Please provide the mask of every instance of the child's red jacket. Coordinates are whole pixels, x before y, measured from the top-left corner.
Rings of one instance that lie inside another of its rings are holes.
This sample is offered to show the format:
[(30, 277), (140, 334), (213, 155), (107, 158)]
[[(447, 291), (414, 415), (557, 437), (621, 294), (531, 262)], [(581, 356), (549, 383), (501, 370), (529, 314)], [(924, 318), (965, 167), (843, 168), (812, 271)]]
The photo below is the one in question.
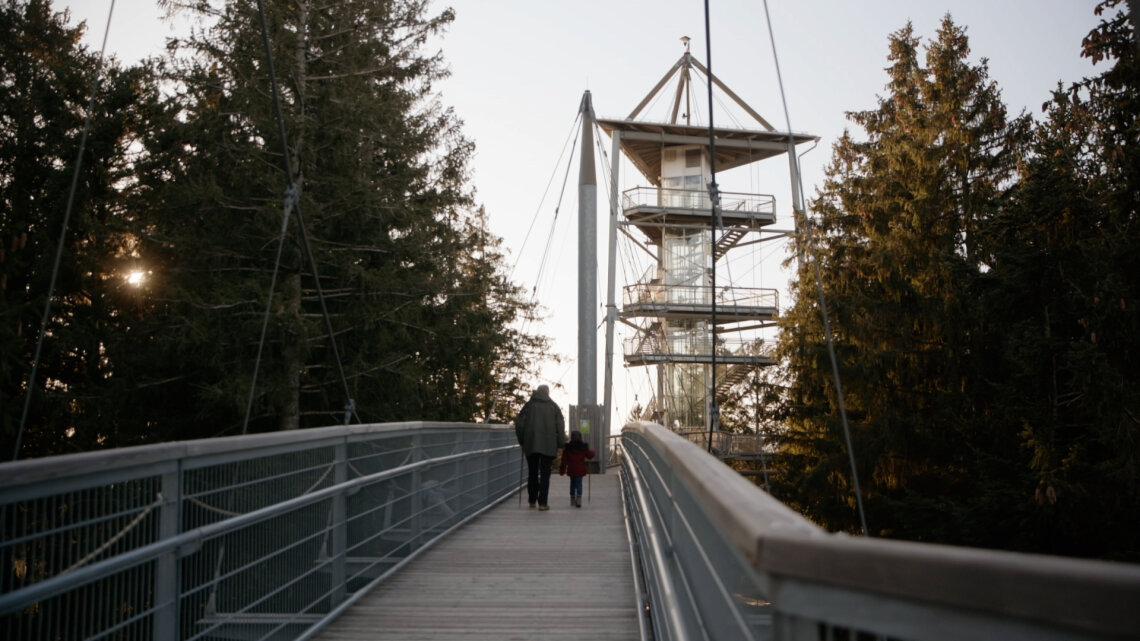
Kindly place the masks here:
[(568, 475), (572, 477), (581, 477), (587, 474), (586, 460), (595, 457), (595, 452), (585, 442), (579, 441), (568, 442), (562, 452), (561, 463), (559, 471), (561, 475)]

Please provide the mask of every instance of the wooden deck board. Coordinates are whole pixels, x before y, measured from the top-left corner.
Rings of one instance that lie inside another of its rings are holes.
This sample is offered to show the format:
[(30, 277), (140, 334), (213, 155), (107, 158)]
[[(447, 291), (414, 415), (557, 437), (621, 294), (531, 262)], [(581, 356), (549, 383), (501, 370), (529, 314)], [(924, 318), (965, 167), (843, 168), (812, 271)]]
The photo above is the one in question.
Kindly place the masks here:
[(434, 546), (358, 602), (314, 638), (323, 641), (406, 641), (561, 640), (637, 641), (638, 637), (638, 613), (617, 472), (590, 477), (590, 500), (579, 509), (569, 505), (567, 477), (553, 476), (551, 486), (551, 511), (539, 512), (512, 498), (485, 513)]

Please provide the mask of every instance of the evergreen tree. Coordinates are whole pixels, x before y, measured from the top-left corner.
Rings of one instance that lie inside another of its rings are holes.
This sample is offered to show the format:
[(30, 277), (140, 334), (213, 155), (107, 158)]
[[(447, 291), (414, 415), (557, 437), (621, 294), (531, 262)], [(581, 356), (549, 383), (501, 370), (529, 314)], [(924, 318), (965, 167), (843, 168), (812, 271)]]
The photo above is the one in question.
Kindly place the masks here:
[[(125, 231), (124, 191), (130, 189), (131, 145), (153, 104), (154, 86), (144, 68), (121, 69), (113, 60), (103, 61), (80, 44), (83, 27), (68, 27), (66, 13), (55, 13), (47, 0), (6, 0), (0, 7), (0, 141), (0, 397), (0, 432), (4, 457), (12, 457), (61, 235), (64, 245), (21, 448), (20, 459), (115, 444), (121, 417), (109, 393), (121, 385), (110, 356), (132, 328), (136, 289), (127, 281), (134, 264), (134, 238)], [(63, 229), (74, 173), (83, 148), (67, 230)], [(90, 130), (84, 141), (84, 117), (90, 117)]]
[[(1009, 123), (996, 84), (989, 80), (985, 59), (972, 65), (966, 32), (947, 16), (921, 60), (920, 42), (909, 25), (890, 37), (889, 81), (876, 109), (847, 114), (867, 135), (862, 141), (847, 132), (835, 145), (824, 185), (811, 207), (816, 216), (811, 229), (801, 225), (792, 245), (799, 255), (813, 242), (836, 346), (869, 526), (876, 535), (944, 541), (962, 541), (955, 513), (967, 507), (976, 430), (984, 428), (971, 388), (979, 360), (978, 311), (970, 290), (982, 267), (976, 229), (993, 213), (1002, 183), (1012, 175), (1012, 155), (1008, 145), (1017, 129)], [(853, 531), (858, 523), (848, 461), (817, 302), (815, 277), (809, 262), (801, 259), (793, 289), (795, 305), (783, 315), (780, 352), (787, 381), (782, 412), (786, 427), (778, 468), (783, 471), (777, 494), (829, 528)]]
[[(210, 27), (173, 46), (181, 55), (164, 66), (166, 77), (180, 88), (171, 100), (180, 124), (151, 135), (138, 208), (147, 212), (143, 251), (157, 273), (151, 331), (149, 406), (164, 408), (156, 428), (166, 439), (240, 432), (258, 357), (252, 431), (341, 423), (349, 396), (361, 421), (482, 419), (496, 390), (518, 385), (518, 370), (508, 371), (510, 351), (520, 344), (541, 350), (542, 339), (509, 330), (510, 321), (526, 313), (518, 291), (502, 278), (497, 241), (484, 234), (467, 183), (472, 143), (463, 137), (459, 120), (432, 94), (432, 83), (445, 75), (441, 54), (427, 55), (421, 50), (453, 19), (450, 10), (429, 17), (426, 2), (265, 2), (288, 158), (284, 158), (256, 4), (249, 0), (217, 6), (208, 2), (187, 2), (183, 8), (208, 18)], [(285, 204), (286, 166), (299, 190), (299, 207), (320, 281), (319, 292), (294, 211)], [(279, 268), (263, 350), (258, 341), (274, 270)], [(276, 258), (284, 210), (290, 212), (282, 260)], [(326, 308), (336, 343), (331, 342), (324, 315)]]
[[(1001, 358), (996, 360), (991, 385), (1005, 401), (1000, 419), (1024, 443), (1017, 465), (1022, 481), (1019, 499), (1009, 511), (1018, 531), (1007, 534), (1015, 548), (1073, 555), (1140, 560), (1140, 550), (1132, 527), (1120, 516), (1140, 510), (1140, 365), (1140, 320), (1136, 274), (1140, 273), (1138, 202), (1140, 191), (1140, 84), (1134, 25), (1127, 10), (1120, 10), (1093, 30), (1083, 42), (1083, 55), (1112, 68), (1067, 90), (1058, 87), (1025, 157), (1009, 204), (985, 231), (992, 269), (986, 274), (984, 296), (990, 341)], [(1100, 13), (1125, 4), (1109, 0), (1096, 8)]]

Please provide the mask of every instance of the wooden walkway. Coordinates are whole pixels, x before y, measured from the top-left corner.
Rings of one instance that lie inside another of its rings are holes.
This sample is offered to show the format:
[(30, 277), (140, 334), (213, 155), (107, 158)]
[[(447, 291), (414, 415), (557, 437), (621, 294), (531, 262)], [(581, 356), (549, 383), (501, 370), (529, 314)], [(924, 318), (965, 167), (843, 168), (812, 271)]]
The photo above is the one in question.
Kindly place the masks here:
[(616, 468), (608, 473), (589, 477), (590, 500), (579, 509), (570, 506), (568, 477), (552, 476), (550, 510), (542, 513), (511, 497), (439, 542), (371, 592), (313, 638), (324, 641), (450, 641), (559, 640), (638, 641), (638, 610)]

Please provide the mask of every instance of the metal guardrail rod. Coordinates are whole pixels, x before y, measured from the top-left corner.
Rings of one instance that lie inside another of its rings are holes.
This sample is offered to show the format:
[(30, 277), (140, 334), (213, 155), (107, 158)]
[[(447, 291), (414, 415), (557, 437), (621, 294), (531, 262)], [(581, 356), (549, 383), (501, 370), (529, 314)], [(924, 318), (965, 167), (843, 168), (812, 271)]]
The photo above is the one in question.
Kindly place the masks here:
[(632, 524), (633, 514), (630, 509), (630, 501), (625, 490), (631, 486), (623, 479), (621, 496), (622, 502), (622, 512), (630, 554), (632, 575), (634, 579), (635, 593), (637, 597), (638, 624), (640, 641), (648, 641), (650, 637), (649, 604), (646, 598), (648, 592), (643, 578), (641, 556), (641, 546), (634, 534)]
[(680, 577), (676, 577), (671, 563), (666, 560), (673, 552), (673, 547), (667, 536), (657, 524), (663, 520), (661, 513), (648, 514), (646, 508), (656, 509), (654, 503), (646, 495), (644, 483), (637, 465), (627, 465), (624, 471), (629, 477), (628, 491), (635, 497), (635, 504), (641, 506), (638, 522), (640, 526), (637, 538), (642, 559), (650, 564), (654, 584), (650, 592), (652, 596), (651, 618), (658, 623), (654, 631), (654, 638), (663, 641), (686, 641), (690, 639), (681, 610), (689, 610), (684, 605), (676, 587), (680, 581)]

